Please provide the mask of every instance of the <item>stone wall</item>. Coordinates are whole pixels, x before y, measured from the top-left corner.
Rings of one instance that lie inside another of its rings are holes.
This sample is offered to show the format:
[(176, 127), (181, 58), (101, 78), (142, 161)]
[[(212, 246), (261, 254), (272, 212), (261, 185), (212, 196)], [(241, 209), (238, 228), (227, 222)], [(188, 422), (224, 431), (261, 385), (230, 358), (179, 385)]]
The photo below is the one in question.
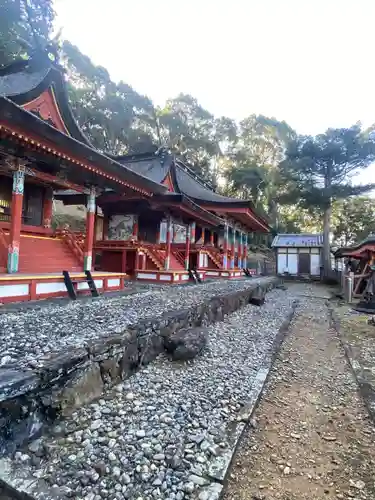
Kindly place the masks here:
[(248, 289), (213, 297), (189, 309), (170, 311), (160, 317), (146, 319), (126, 328), (122, 334), (109, 335), (92, 342), (87, 348), (70, 349), (59, 353), (53, 357), (39, 369), (27, 371), (0, 370), (0, 453), (11, 453), (29, 441), (35, 439), (49, 423), (70, 413), (76, 408), (88, 403), (101, 395), (105, 385), (111, 386), (130, 376), (133, 372), (155, 359), (164, 349), (164, 341), (182, 328), (203, 326), (223, 320), (224, 316), (233, 312), (249, 303), (254, 295), (258, 297), (277, 285), (279, 280), (273, 277), (263, 279), (261, 283), (250, 283)]

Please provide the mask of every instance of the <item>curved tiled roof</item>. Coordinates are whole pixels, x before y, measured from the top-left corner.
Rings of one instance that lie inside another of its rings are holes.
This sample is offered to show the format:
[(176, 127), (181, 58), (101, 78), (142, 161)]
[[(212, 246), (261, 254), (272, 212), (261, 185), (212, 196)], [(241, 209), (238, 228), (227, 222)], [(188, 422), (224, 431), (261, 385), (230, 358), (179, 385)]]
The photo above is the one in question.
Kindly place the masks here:
[(148, 154), (146, 155), (133, 155), (112, 157), (119, 163), (139, 174), (149, 178), (155, 182), (162, 183), (168, 174), (171, 166), (171, 158), (166, 158), (153, 154)]
[(36, 98), (49, 88), (53, 88), (57, 103), (57, 106), (70, 136), (94, 149), (92, 145), (79, 126), (73, 114), (70, 106), (63, 75), (63, 69), (52, 62), (45, 53), (37, 53), (28, 60), (20, 61), (16, 61), (5, 67), (0, 68), (0, 97), (5, 97), (11, 100), (21, 107)]
[(27, 93), (34, 89), (41, 84), (48, 74), (50, 68), (43, 68), (35, 72), (31, 72), (26, 70), (13, 73), (0, 75), (0, 96), (11, 98), (18, 95)]
[(219, 194), (205, 186), (199, 178), (194, 176), (194, 174), (187, 171), (177, 164), (176, 167), (176, 180), (180, 191), (190, 197), (197, 200), (215, 203), (226, 203), (234, 204), (239, 203), (243, 204), (243, 200), (239, 200), (234, 198), (226, 197)]

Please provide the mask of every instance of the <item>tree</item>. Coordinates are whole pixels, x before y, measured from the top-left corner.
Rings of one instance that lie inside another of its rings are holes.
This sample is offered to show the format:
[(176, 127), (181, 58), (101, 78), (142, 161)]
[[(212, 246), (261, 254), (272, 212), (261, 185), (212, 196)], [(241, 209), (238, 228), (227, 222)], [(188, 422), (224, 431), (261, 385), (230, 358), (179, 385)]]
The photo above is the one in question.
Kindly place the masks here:
[(149, 151), (157, 141), (155, 130), (155, 111), (152, 101), (146, 97), (139, 94), (129, 85), (122, 81), (117, 84), (112, 81), (107, 70), (103, 67), (94, 65), (90, 59), (69, 42), (65, 41), (62, 45), (61, 56), (68, 75), (68, 91), (73, 110), (82, 129), (94, 146), (103, 151), (113, 154), (120, 154), (139, 153)]
[(164, 108), (158, 111), (158, 121), (160, 128), (161, 142), (187, 162), (200, 175), (206, 179), (215, 182), (218, 175), (218, 160), (224, 156), (227, 144), (234, 140), (236, 133), (236, 126), (233, 120), (225, 117), (216, 118), (211, 113), (201, 106), (195, 98), (186, 94), (179, 94), (176, 98), (168, 100)]
[(0, 66), (6, 65), (19, 58), (28, 58), (35, 50), (42, 49), (47, 46), (50, 40), (54, 15), (53, 4), (52, 0), (2, 0), (0, 8)]
[(228, 190), (232, 195), (237, 193), (242, 197), (250, 197), (256, 205), (261, 206), (269, 212), (272, 224), (276, 229), (279, 221), (279, 211), (278, 196), (286, 187), (281, 183), (278, 165), (283, 158), (288, 142), (296, 135), (292, 128), (285, 122), (263, 116), (254, 114), (240, 122), (238, 137), (234, 142), (230, 152), (231, 160), (226, 172), (226, 176), (228, 183)]
[(348, 246), (359, 242), (365, 238), (370, 234), (375, 232), (375, 199), (364, 196), (357, 196), (342, 200), (333, 204), (332, 211), (333, 242), (339, 246)]
[(299, 205), (308, 209), (318, 209), (323, 216), (324, 249), (323, 254), (325, 276), (328, 276), (330, 269), (330, 246), (331, 214), (333, 202), (364, 193), (374, 188), (374, 184), (354, 186), (351, 181), (353, 176), (360, 170), (369, 166), (375, 160), (375, 142), (373, 133), (364, 133), (359, 125), (355, 125), (350, 128), (330, 129), (325, 133), (315, 137), (305, 136), (300, 136), (291, 142), (286, 152), (286, 158), (280, 165), (281, 170), (284, 177), (291, 187), (284, 197), (284, 201), (299, 199)]

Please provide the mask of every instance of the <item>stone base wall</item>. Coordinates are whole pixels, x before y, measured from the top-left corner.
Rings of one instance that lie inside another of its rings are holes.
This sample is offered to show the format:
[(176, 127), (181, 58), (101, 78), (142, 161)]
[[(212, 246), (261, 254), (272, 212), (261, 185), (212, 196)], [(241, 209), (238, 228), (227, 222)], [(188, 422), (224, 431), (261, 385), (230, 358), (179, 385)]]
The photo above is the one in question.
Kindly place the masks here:
[(0, 453), (11, 453), (29, 441), (35, 439), (49, 423), (72, 412), (76, 408), (100, 397), (105, 386), (111, 386), (130, 376), (134, 371), (151, 362), (164, 350), (164, 340), (183, 328), (204, 326), (223, 320), (225, 316), (248, 304), (253, 298), (266, 293), (280, 282), (277, 277), (266, 278), (260, 283), (250, 283), (247, 289), (214, 297), (188, 309), (171, 311), (159, 317), (150, 318), (128, 327), (120, 334), (111, 334), (94, 341), (86, 348), (70, 349), (51, 358), (42, 368), (25, 372), (13, 370), (0, 370)]

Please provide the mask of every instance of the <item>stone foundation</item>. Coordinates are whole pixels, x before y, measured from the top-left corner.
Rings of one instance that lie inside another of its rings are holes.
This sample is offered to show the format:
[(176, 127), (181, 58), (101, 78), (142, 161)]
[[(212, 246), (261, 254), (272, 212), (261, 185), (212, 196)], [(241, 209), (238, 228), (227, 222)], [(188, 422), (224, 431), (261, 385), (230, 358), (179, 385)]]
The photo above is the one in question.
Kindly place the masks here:
[(39, 369), (25, 371), (7, 370), (0, 370), (0, 454), (10, 454), (30, 441), (36, 439), (51, 422), (70, 413), (75, 409), (99, 397), (105, 386), (111, 386), (128, 377), (136, 370), (154, 360), (164, 349), (164, 339), (184, 328), (205, 326), (218, 321), (222, 321), (225, 315), (232, 313), (250, 302), (254, 294), (259, 294), (259, 286), (265, 294), (279, 283), (279, 278), (263, 278), (261, 284), (249, 282), (247, 289), (214, 297), (188, 309), (171, 311), (157, 318), (149, 318), (129, 327), (121, 334), (110, 335), (93, 342), (86, 347), (58, 353)]

